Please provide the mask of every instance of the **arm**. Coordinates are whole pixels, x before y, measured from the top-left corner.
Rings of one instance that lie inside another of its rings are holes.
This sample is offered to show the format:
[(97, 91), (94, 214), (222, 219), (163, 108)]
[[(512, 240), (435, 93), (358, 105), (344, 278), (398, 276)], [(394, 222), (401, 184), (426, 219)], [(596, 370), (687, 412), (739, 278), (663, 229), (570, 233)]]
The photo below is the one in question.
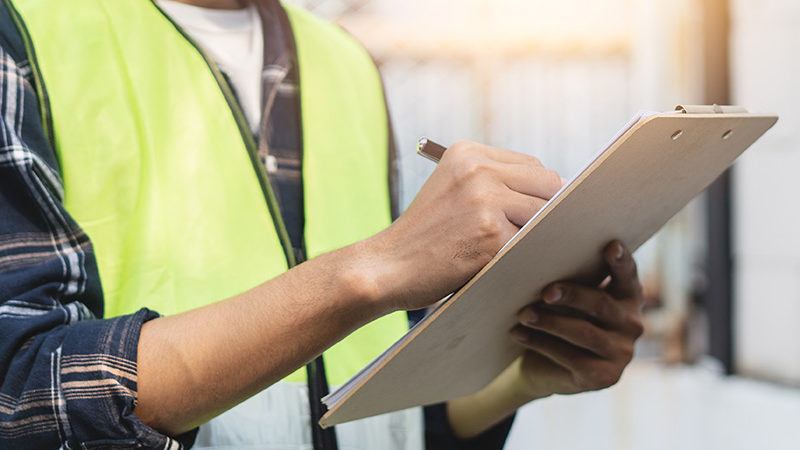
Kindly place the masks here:
[(641, 321), (642, 290), (638, 279), (635, 262), (628, 251), (619, 243), (613, 243), (604, 250), (604, 257), (611, 277), (600, 289), (567, 283), (555, 283), (544, 290), (541, 301), (534, 302), (519, 313), (519, 325), (512, 330), (511, 337), (525, 349), (524, 355), (513, 363), (484, 389), (473, 395), (448, 402), (448, 412), (455, 434), (463, 438), (470, 438), (478, 435), (529, 402), (555, 394), (571, 394), (606, 388), (616, 383), (633, 356), (634, 344), (643, 331)]
[(136, 412), (145, 422), (171, 435), (184, 432), (281, 379), (359, 326), (394, 310), (424, 308), (462, 285), (487, 262), (545, 200), (561, 187), (560, 176), (543, 168), (531, 157), (463, 142), (453, 147), (409, 208), (390, 228), (367, 240), (311, 260), (242, 295), (183, 314), (153, 320), (143, 328), (139, 348), (139, 404)]
[(292, 372), (355, 328), (381, 315), (399, 309), (416, 309), (427, 306), (462, 285), (492, 258), (509, 237), (560, 187), (560, 178), (528, 156), (468, 143), (455, 145), (404, 215), (388, 229), (370, 239), (310, 261), (242, 295), (184, 314), (161, 318), (149, 311), (109, 320), (92, 320), (102, 314), (102, 292), (90, 242), (63, 208), (52, 149), (47, 144), (38, 115), (35, 92), (14, 59), (0, 51), (0, 117), (0, 171), (0, 237), (0, 258), (3, 265), (0, 277), (0, 375), (2, 379), (0, 445), (16, 448), (51, 448), (92, 443), (137, 445), (147, 448), (172, 447), (173, 441), (156, 429), (175, 437)]
[(369, 263), (364, 246), (353, 246), (304, 263), (284, 274), (234, 298), (185, 313), (153, 320), (143, 327), (139, 345), (139, 404), (135, 412), (143, 421), (169, 434), (178, 434), (197, 426), (278, 381), (360, 326), (391, 310), (376, 300), (365, 271), (358, 269)]

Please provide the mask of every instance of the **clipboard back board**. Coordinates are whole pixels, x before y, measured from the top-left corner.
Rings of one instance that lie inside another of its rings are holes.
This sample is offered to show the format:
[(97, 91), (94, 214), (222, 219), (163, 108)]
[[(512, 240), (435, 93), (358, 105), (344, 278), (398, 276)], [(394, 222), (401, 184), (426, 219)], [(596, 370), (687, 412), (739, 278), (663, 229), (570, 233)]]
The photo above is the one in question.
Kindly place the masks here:
[(776, 123), (777, 116), (722, 112), (719, 107), (685, 107), (682, 112), (658, 114), (640, 119), (618, 138), (557, 195), (472, 279), (396, 344), (337, 392), (323, 400), (330, 408), (319, 424), (324, 427), (411, 407), (438, 403), (476, 392), (485, 386), (522, 353), (522, 348), (510, 339), (508, 332), (516, 323), (516, 313), (536, 298), (544, 287), (557, 280), (597, 279), (603, 275), (601, 251), (612, 240), (619, 239), (633, 251), (649, 239), (672, 217), (719, 176), (748, 148)]

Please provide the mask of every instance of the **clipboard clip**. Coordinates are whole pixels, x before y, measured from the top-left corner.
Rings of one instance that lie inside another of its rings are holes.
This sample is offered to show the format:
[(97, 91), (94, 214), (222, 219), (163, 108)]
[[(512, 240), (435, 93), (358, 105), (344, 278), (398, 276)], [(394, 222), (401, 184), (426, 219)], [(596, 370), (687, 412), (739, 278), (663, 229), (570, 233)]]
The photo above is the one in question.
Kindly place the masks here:
[(748, 114), (748, 109), (739, 106), (721, 105), (714, 104), (712, 105), (678, 105), (674, 108), (677, 112), (685, 114)]

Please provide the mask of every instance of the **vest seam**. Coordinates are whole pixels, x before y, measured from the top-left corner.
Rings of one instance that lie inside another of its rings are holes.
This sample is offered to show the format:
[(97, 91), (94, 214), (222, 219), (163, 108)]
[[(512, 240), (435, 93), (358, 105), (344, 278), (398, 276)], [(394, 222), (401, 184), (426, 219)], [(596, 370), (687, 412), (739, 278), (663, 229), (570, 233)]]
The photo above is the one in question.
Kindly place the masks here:
[(167, 14), (153, 0), (149, 0), (151, 4), (198, 53), (205, 62), (216, 82), (227, 104), (236, 124), (262, 191), (274, 227), (279, 239), (289, 270), (296, 265), (293, 249), (283, 222), (279, 207), (267, 174), (257, 155), (257, 147), (240, 107), (237, 102), (229, 84), (213, 61), (199, 45)]

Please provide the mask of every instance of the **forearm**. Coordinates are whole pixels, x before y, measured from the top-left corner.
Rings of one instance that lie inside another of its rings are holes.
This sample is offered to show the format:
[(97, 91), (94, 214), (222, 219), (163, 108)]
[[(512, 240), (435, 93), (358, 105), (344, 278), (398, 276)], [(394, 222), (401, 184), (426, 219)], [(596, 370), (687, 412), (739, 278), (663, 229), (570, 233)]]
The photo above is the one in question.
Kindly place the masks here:
[(160, 318), (149, 322), (143, 327), (139, 343), (138, 368), (138, 404), (135, 412), (144, 422), (165, 433), (175, 435), (195, 427), (283, 378), (357, 328), (388, 312), (377, 302), (363, 266), (371, 264), (360, 246), (355, 245), (307, 262), (282, 275), (236, 297), (178, 315)]
[(521, 359), (517, 359), (486, 387), (474, 394), (449, 401), (447, 405), (448, 417), (451, 427), (458, 438), (463, 439), (473, 438), (485, 432), (511, 415), (519, 408), (525, 404), (537, 398), (546, 396), (530, 392), (522, 382)]

